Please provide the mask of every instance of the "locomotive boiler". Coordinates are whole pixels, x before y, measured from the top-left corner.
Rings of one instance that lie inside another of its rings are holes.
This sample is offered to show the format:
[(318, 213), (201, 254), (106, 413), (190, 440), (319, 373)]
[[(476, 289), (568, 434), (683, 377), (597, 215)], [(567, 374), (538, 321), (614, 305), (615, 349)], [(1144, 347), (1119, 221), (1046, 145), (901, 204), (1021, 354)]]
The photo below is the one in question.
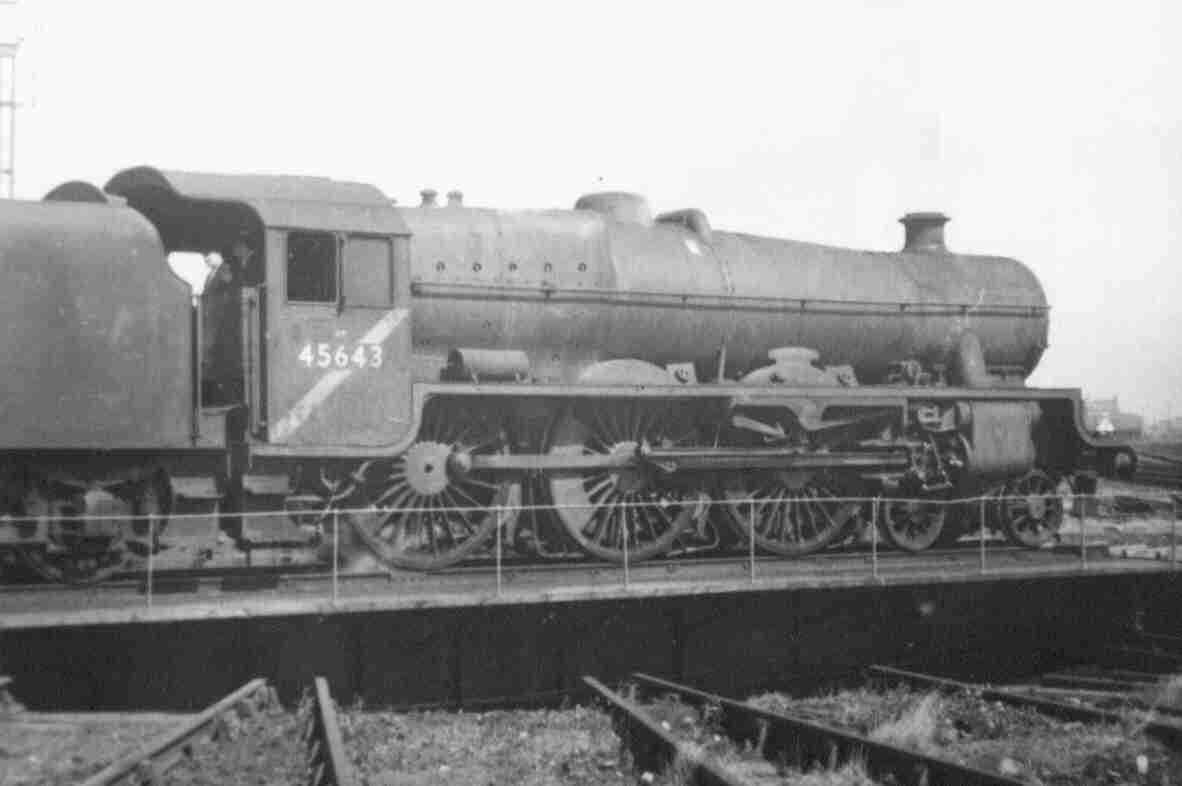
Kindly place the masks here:
[[(867, 252), (717, 231), (698, 209), (652, 216), (643, 197), (622, 193), (586, 194), (570, 210), (504, 211), (467, 207), (457, 191), (441, 206), (428, 191), (419, 207), (396, 207), (375, 187), (320, 178), (210, 175), (137, 168), (120, 172), (102, 189), (75, 181), (56, 188), (43, 202), (0, 204), (5, 307), (15, 325), (1, 347), (5, 416), (0, 428), (6, 518), (0, 521), (0, 543), (54, 579), (100, 579), (157, 546), (152, 537), (178, 512), (205, 511), (246, 548), (261, 547), (248, 525), (254, 513), (268, 510), (308, 540), (339, 523), (391, 567), (431, 570), (480, 554), (498, 536), (505, 546), (545, 558), (578, 550), (611, 561), (747, 542), (784, 556), (806, 555), (847, 537), (868, 514), (860, 499), (882, 496), (874, 524), (898, 547), (916, 552), (965, 532), (952, 498), (989, 495), (987, 524), (1026, 546), (1040, 546), (1055, 534), (1063, 515), (1062, 488), (1091, 491), (1098, 471), (1113, 471), (1124, 446), (1095, 439), (1082, 427), (1079, 391), (1024, 387), (1046, 346), (1049, 308), (1036, 277), (1017, 260), (952, 253), (944, 246), (942, 214), (909, 213), (901, 252)], [(195, 304), (167, 269), (173, 252), (196, 252), (221, 262)]]

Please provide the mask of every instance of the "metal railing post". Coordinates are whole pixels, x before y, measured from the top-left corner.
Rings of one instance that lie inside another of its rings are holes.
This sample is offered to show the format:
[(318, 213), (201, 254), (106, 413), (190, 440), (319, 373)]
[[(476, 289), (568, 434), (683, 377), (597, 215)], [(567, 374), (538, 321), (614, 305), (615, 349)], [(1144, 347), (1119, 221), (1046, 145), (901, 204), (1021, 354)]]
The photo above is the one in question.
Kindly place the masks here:
[(1071, 503), (1073, 507), (1078, 505), (1078, 511), (1080, 542), (1080, 559), (1081, 569), (1087, 569), (1087, 555), (1085, 525), (1085, 518), (1086, 498), (1082, 495), (1076, 495), (1073, 490), (1071, 497)]
[(1170, 556), (1172, 570), (1177, 570), (1178, 565), (1177, 556), (1177, 546), (1176, 533), (1179, 511), (1178, 497), (1173, 495), (1171, 497), (1173, 515), (1171, 521)]
[(755, 502), (753, 497), (750, 502), (749, 523), (749, 547), (748, 551), (749, 569), (749, 581), (754, 583), (756, 579), (755, 570)]
[(147, 567), (146, 600), (149, 607), (153, 606), (154, 555), (156, 535), (155, 519), (155, 515), (149, 515), (149, 521)]
[[(629, 558), (628, 541), (627, 516), (622, 516), (621, 528), (623, 535), (624, 578), (624, 585), (625, 589), (630, 588), (630, 571)], [(623, 504), (627, 505), (629, 504), (626, 500)]]
[(872, 501), (871, 531), (872, 543), (872, 575), (875, 580), (879, 580), (878, 549), (878, 522), (881, 511), (880, 512), (881, 496), (875, 496)]
[(503, 516), (503, 509), (499, 504), (496, 508), (495, 560), (496, 558), (496, 596), (500, 597), (502, 593), (503, 578), (502, 577), (502, 538)]
[(339, 593), (339, 554), (340, 520), (339, 511), (334, 508), (333, 515), (333, 539), (332, 562), (332, 602), (337, 604)]
[(980, 515), (979, 538), (979, 571), (983, 574), (987, 571), (986, 560), (986, 541), (987, 519), (987, 495), (982, 495), (980, 499), (979, 509)]

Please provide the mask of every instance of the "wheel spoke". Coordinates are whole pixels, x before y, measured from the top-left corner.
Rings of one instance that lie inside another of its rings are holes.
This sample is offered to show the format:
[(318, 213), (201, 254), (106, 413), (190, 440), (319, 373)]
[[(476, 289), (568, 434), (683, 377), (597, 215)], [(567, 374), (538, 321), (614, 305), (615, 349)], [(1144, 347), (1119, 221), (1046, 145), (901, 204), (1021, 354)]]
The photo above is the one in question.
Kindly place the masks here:
[[(458, 504), (454, 504), (453, 507), (472, 508), (478, 509), (484, 507), (484, 505), (468, 494), (461, 485), (455, 485), (447, 491), (460, 500)], [(469, 515), (475, 511), (467, 511)]]
[(588, 487), (587, 492), (588, 498), (592, 501), (596, 501), (603, 492), (612, 488), (616, 484), (611, 475), (605, 472), (601, 475), (593, 475), (588, 478), (589, 481), (597, 477), (601, 478)]
[(594, 422), (596, 434), (596, 439), (606, 446), (609, 446), (617, 442), (621, 441), (618, 436), (614, 428), (604, 422), (604, 416), (600, 408), (592, 408), (592, 415)]
[(649, 508), (646, 506), (637, 509), (646, 527), (648, 534), (650, 540), (655, 540), (659, 537), (659, 533), (657, 529), (654, 525), (651, 517)]
[(408, 495), (414, 494), (409, 485), (392, 485), (389, 489), (373, 500), (371, 504), (375, 507), (380, 507), (388, 503), (390, 507), (399, 507)]
[(502, 491), (504, 487), (503, 485), (481, 479), (473, 475), (466, 476), (463, 482), (481, 487), (491, 491), (498, 492)]

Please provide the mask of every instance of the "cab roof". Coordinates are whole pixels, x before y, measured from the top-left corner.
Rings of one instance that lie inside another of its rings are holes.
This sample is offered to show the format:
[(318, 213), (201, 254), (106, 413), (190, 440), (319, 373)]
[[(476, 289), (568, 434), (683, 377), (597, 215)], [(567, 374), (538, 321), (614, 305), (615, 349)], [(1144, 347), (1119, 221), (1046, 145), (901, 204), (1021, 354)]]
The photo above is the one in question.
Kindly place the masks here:
[(409, 235), (410, 231), (399, 212), (378, 188), (367, 184), (308, 176), (200, 173), (140, 166), (121, 171), (109, 180), (104, 191), (123, 198), (147, 215), (167, 210), (166, 204), (181, 202), (197, 208), (201, 202), (248, 207), (265, 226), (347, 231), (389, 235)]

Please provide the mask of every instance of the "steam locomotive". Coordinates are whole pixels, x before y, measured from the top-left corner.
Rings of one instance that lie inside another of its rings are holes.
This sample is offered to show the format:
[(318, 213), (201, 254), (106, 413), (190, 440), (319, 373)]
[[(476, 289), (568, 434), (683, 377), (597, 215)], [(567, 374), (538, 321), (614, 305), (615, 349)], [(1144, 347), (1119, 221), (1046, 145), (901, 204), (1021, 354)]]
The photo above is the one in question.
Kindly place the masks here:
[[(77, 180), (57, 187), (40, 202), (0, 202), (0, 305), (6, 324), (0, 355), (0, 554), (21, 558), (53, 581), (92, 582), (126, 569), (157, 548), (170, 518), (208, 515), (241, 548), (263, 548), (250, 522), (267, 511), (309, 546), (339, 523), (390, 567), (432, 571), (481, 554), (498, 535), (508, 547), (544, 558), (579, 551), (614, 562), (738, 542), (787, 557), (812, 553), (847, 537), (866, 512), (854, 497), (882, 496), (875, 525), (897, 547), (915, 552), (959, 536), (976, 523), (945, 500), (989, 495), (985, 525), (1033, 548), (1053, 537), (1062, 519), (1065, 484), (1082, 493), (1125, 464), (1129, 449), (1086, 432), (1078, 390), (1024, 387), (1047, 345), (1048, 305), (1036, 276), (1016, 260), (948, 252), (940, 213), (909, 213), (901, 252), (880, 254), (713, 230), (705, 213), (691, 208), (653, 217), (644, 198), (631, 193), (589, 193), (568, 210), (505, 211), (468, 207), (457, 191), (441, 206), (429, 190), (418, 207), (398, 207), (374, 186), (319, 178), (202, 174), (137, 167), (117, 173), (102, 189)], [(198, 297), (169, 268), (169, 255), (189, 251), (219, 263)]]

